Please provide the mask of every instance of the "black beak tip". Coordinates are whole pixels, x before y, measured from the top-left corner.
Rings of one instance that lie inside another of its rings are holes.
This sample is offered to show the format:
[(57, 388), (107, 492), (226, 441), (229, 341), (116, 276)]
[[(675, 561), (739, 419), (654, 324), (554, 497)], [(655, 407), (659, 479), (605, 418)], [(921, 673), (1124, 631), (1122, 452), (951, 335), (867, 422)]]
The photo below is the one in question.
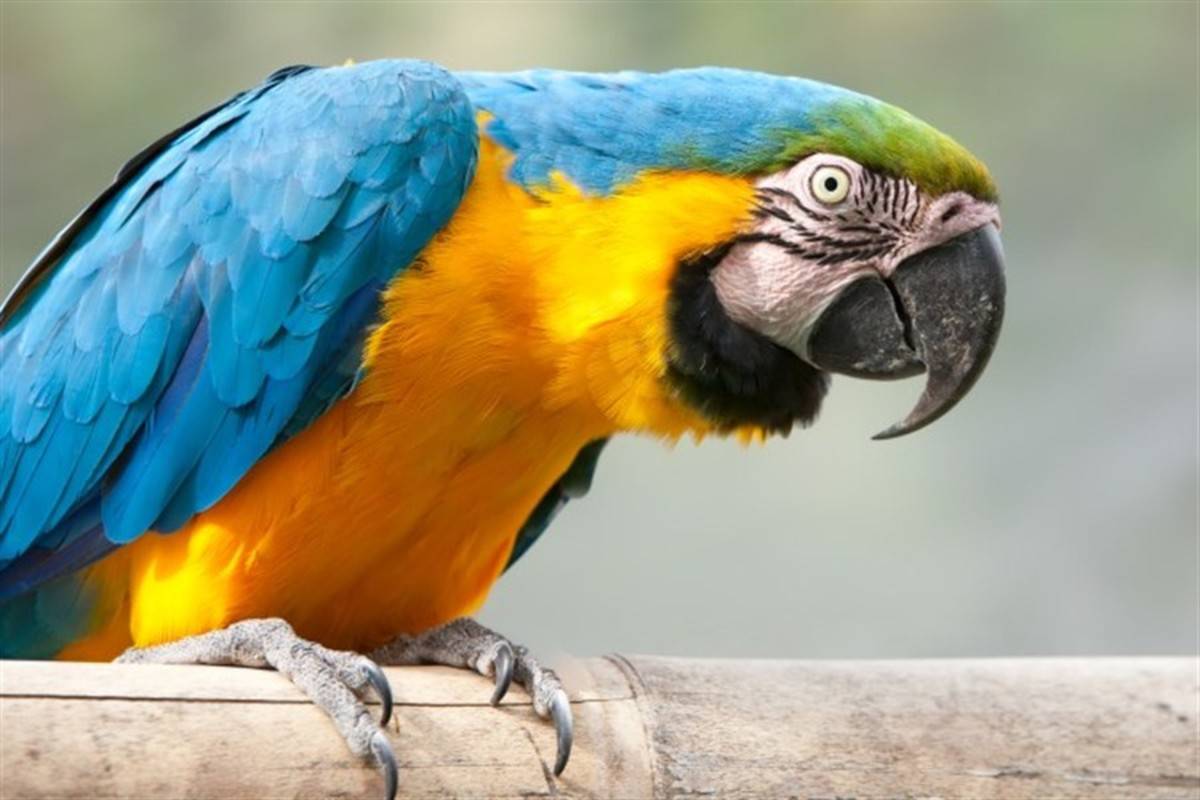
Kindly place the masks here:
[(902, 437), (919, 429), (930, 423), (934, 420), (931, 419), (916, 427), (908, 426), (902, 422), (898, 422), (879, 432), (870, 437), (872, 441), (885, 441)]

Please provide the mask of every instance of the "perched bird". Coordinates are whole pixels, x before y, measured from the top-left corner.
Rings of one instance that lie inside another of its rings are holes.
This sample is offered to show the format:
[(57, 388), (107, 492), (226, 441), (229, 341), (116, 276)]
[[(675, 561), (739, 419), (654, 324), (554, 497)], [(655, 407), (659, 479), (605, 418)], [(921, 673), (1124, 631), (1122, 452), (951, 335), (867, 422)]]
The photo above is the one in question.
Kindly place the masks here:
[(0, 656), (271, 666), (291, 678), (329, 714), (355, 754), (374, 760), (395, 793), (395, 754), (361, 701), (374, 690), (390, 713), (390, 690), (376, 662), (453, 664), (494, 677), (497, 701), (515, 679), (559, 730), (558, 773), (571, 747), (571, 712), (559, 680), (525, 651), (469, 619), (500, 575), (540, 537), (565, 502), (586, 492), (604, 441), (623, 431), (660, 437), (785, 434), (814, 420), (832, 372), (878, 380), (928, 374), (918, 406), (880, 437), (910, 433), (947, 412), (977, 380), (999, 335), (1004, 293), (996, 188), (986, 169), (959, 144), (904, 111), (861, 94), (806, 80), (709, 67), (657, 74), (455, 73), (425, 62), (392, 60), (329, 68), (289, 67), (168, 134), (134, 157), (37, 258), (0, 308)]

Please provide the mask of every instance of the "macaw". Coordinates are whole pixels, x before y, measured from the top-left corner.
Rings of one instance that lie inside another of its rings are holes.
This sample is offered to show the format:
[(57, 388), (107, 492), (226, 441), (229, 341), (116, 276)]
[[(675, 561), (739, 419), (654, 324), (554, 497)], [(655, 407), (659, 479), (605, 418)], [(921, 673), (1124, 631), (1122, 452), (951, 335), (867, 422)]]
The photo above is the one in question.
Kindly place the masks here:
[(732, 434), (752, 441), (813, 422), (832, 373), (881, 380), (927, 373), (925, 390), (910, 415), (878, 436), (900, 436), (930, 423), (956, 404), (981, 374), (998, 337), (1005, 298), (996, 186), (985, 167), (958, 143), (902, 110), (864, 95), (814, 81), (720, 68), (619, 74), (451, 72), (425, 61), (389, 60), (325, 68), (287, 67), (150, 144), (43, 250), (0, 308), (0, 656), (269, 666), (287, 675), (328, 713), (351, 749), (381, 769), (389, 797), (396, 791), (396, 756), (363, 702), (376, 692), (390, 715), (390, 690), (377, 663), (433, 662), (471, 668), (494, 680), (497, 701), (515, 679), (558, 730), (557, 775), (571, 750), (571, 711), (560, 681), (527, 652), (470, 619), (496, 580), (541, 536), (565, 502), (586, 492), (605, 440), (624, 431), (663, 438)]

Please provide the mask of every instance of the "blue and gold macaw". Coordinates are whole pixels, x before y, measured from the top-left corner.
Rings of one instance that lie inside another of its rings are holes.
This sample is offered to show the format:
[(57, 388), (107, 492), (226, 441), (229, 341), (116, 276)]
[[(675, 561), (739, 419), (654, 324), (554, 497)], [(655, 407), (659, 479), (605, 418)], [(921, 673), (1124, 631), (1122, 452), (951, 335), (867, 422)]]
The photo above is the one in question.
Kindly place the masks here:
[(995, 186), (986, 169), (959, 144), (901, 110), (863, 95), (805, 80), (710, 67), (657, 74), (455, 73), (415, 60), (285, 69), (151, 144), (41, 253), (0, 309), (0, 656), (268, 665), (288, 675), (329, 713), (354, 752), (374, 760), (395, 792), (395, 756), (360, 698), (390, 692), (375, 662), (457, 664), (495, 678), (497, 699), (515, 678), (559, 729), (558, 773), (571, 746), (570, 709), (558, 679), (522, 650), (468, 619), (501, 574), (541, 535), (565, 501), (586, 491), (604, 441), (618, 433), (767, 436), (813, 421), (832, 372), (877, 379), (929, 375), (916, 409), (880, 436), (907, 434), (945, 413), (975, 383), (998, 337), (1004, 292)]

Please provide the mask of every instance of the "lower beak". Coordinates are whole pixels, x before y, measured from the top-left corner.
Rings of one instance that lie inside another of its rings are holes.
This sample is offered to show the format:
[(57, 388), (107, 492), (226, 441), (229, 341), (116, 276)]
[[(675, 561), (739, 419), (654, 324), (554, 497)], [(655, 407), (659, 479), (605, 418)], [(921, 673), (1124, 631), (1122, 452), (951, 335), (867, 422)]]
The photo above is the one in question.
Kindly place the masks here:
[(928, 376), (924, 391), (909, 416), (876, 435), (875, 439), (889, 439), (916, 431), (942, 416), (966, 395), (982, 373), (995, 346), (1003, 317), (1005, 286), (1002, 251), (996, 226), (991, 223), (903, 261), (889, 279), (869, 277), (851, 283), (820, 316), (809, 339), (808, 360), (818, 367), (831, 372), (872, 379), (897, 379), (925, 372)]

